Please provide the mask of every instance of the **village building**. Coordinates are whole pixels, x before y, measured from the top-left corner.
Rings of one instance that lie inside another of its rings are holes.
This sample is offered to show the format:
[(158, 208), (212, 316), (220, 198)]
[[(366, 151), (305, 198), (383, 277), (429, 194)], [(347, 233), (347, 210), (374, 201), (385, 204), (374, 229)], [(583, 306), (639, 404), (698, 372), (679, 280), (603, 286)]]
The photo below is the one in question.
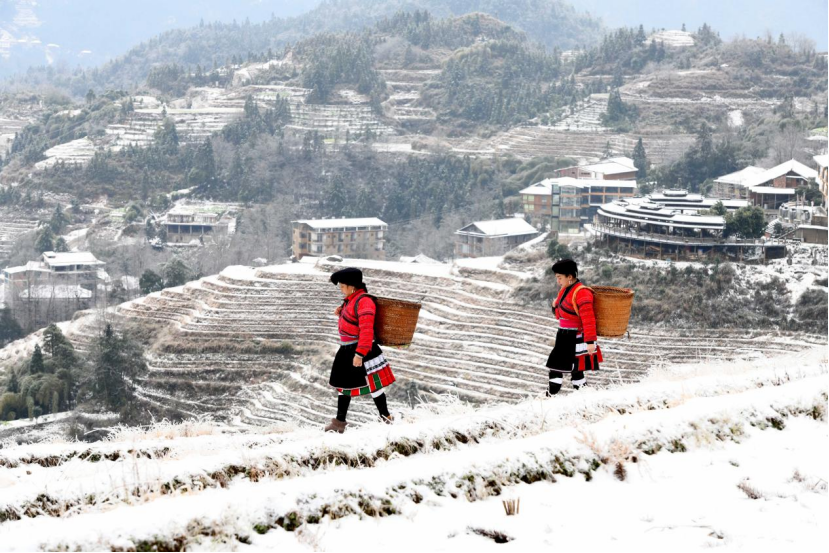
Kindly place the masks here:
[[(109, 278), (104, 269), (106, 264), (88, 252), (49, 252), (43, 252), (41, 260), (29, 262), (23, 266), (5, 268), (2, 274), (5, 306), (10, 309), (16, 320), (25, 328), (35, 328), (47, 325), (53, 322), (70, 319), (76, 311), (95, 307), (99, 298), (99, 285), (107, 282)], [(105, 299), (105, 292), (100, 297)]]
[(318, 256), (339, 255), (345, 257), (368, 259), (385, 260), (385, 242), (388, 229), (388, 225), (378, 218), (343, 218), (335, 219), (301, 220), (292, 221), (292, 253), (297, 260), (307, 255)]
[(727, 211), (735, 211), (741, 208), (750, 205), (747, 200), (733, 199), (723, 199), (706, 197), (699, 194), (690, 193), (686, 190), (682, 189), (665, 189), (665, 190), (647, 195), (646, 198), (651, 201), (669, 209), (673, 209), (683, 213), (693, 213), (706, 210), (710, 210), (717, 204), (722, 204)]
[(723, 199), (748, 199), (748, 188), (744, 185), (749, 179), (764, 173), (766, 169), (756, 166), (749, 166), (737, 171), (714, 179), (714, 185), (711, 191), (711, 197)]
[(826, 245), (829, 241), (829, 229), (827, 226), (809, 225), (799, 225), (795, 231), (795, 238), (805, 243), (818, 244)]
[(756, 167), (748, 167), (740, 171), (715, 179), (715, 188), (721, 192), (727, 191), (731, 185), (731, 194), (726, 196), (720, 193), (718, 197), (743, 198), (748, 199), (752, 205), (761, 207), (767, 210), (776, 210), (784, 203), (794, 200), (798, 186), (807, 184), (811, 179), (818, 179), (818, 172), (793, 159), (769, 169), (758, 171)]
[(620, 156), (605, 159), (593, 164), (587, 164), (563, 168), (556, 171), (557, 177), (569, 177), (577, 179), (612, 180), (635, 180), (638, 170), (631, 158)]
[(518, 246), (536, 237), (540, 234), (538, 230), (521, 218), (512, 217), (504, 219), (474, 222), (467, 225), (455, 232), (455, 256), (464, 258), (498, 256), (503, 255)]
[(818, 168), (818, 181), (821, 192), (823, 196), (823, 201), (824, 205), (829, 206), (829, 202), (827, 202), (827, 195), (829, 192), (829, 154), (814, 155), (813, 158)]
[(545, 179), (520, 191), (524, 213), (536, 224), (550, 224), (552, 232), (563, 234), (575, 234), (581, 232), (582, 226), (591, 220), (600, 206), (614, 200), (634, 196), (636, 192), (636, 181), (611, 181), (592, 179), (578, 179), (571, 177)]
[(725, 236), (725, 218), (719, 215), (702, 214), (697, 210), (671, 208), (647, 198), (631, 198), (620, 200), (601, 206), (594, 220), (592, 228), (606, 246), (620, 250), (629, 255), (639, 255), (647, 257), (682, 259), (703, 259), (718, 255), (736, 260), (756, 260), (780, 258), (785, 256), (786, 251), (785, 242), (774, 240), (745, 240)]
[(206, 241), (235, 234), (236, 222), (236, 215), (234, 206), (220, 204), (194, 205), (178, 205), (171, 209), (163, 218), (161, 223), (166, 232), (166, 244), (173, 246), (196, 246), (203, 245)]

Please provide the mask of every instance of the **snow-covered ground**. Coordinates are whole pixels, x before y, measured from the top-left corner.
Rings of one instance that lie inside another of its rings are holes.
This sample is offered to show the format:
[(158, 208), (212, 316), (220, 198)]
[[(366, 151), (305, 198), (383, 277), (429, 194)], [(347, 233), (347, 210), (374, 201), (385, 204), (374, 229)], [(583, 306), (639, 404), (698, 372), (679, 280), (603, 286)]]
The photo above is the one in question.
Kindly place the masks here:
[[(397, 425), (365, 424), (342, 435), (323, 435), (316, 429), (282, 426), (253, 433), (233, 431), (204, 422), (125, 431), (104, 443), (50, 443), (0, 449), (0, 540), (3, 549), (147, 550), (153, 548), (335, 550), (476, 550), (496, 546), (502, 539), (521, 550), (703, 551), (713, 546), (752, 551), (817, 550), (825, 547), (828, 514), (829, 446), (827, 427), (827, 350), (821, 346), (780, 358), (718, 364), (672, 365), (633, 385), (475, 409), (452, 399), (403, 411)], [(501, 501), (520, 498), (520, 514), (506, 517)]]

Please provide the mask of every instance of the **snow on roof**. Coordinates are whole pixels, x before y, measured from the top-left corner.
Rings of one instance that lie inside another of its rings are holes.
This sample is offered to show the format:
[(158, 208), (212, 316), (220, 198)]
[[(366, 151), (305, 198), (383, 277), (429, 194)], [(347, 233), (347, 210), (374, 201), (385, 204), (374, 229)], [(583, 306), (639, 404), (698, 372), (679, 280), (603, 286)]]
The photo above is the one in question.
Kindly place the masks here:
[(538, 232), (537, 229), (528, 223), (522, 218), (507, 218), (505, 219), (474, 222), (457, 231), (457, 233), (466, 232), (470, 232), (476, 234), (482, 234), (493, 237), (498, 236), (524, 235)]
[(31, 297), (35, 299), (88, 299), (92, 297), (92, 292), (77, 285), (45, 285), (34, 285), (29, 287), (20, 293), (20, 298), (25, 299)]
[(745, 180), (742, 185), (750, 188), (757, 187), (769, 181), (792, 172), (806, 178), (817, 178), (818, 174), (816, 170), (810, 168), (796, 160), (792, 159)]
[(629, 188), (634, 189), (637, 185), (636, 181), (630, 180), (579, 179), (571, 177), (558, 177), (545, 179), (526, 188), (520, 191), (519, 194), (534, 195), (551, 195), (553, 185), (566, 186), (570, 186), (580, 188), (605, 187)]
[(103, 264), (105, 263), (99, 260), (90, 252), (56, 252), (48, 251), (43, 253), (43, 258), (44, 262), (51, 266), (73, 265), (80, 264)]
[(750, 188), (751, 192), (759, 194), (782, 195), (793, 195), (796, 193), (796, 189), (790, 188), (777, 188), (769, 186), (755, 186)]
[(432, 264), (441, 263), (441, 262), (427, 256), (423, 254), (419, 254), (413, 257), (407, 256), (401, 256), (399, 261), (403, 263), (428, 263)]
[(638, 170), (631, 158), (623, 157), (615, 157), (602, 160), (594, 164), (584, 165), (579, 167), (580, 169), (602, 174), (612, 174), (625, 173)]
[(378, 218), (374, 217), (372, 218), (351, 218), (329, 219), (307, 220), (301, 220), (291, 221), (294, 223), (306, 224), (315, 229), (324, 229), (348, 227), (375, 226), (386, 226), (387, 224)]
[(743, 185), (745, 181), (766, 171), (764, 168), (756, 166), (749, 166), (740, 170), (720, 177), (714, 180), (714, 182), (726, 184)]
[(822, 168), (829, 167), (829, 154), (823, 154), (821, 155), (817, 155), (813, 156), (814, 161), (818, 164), (818, 166)]

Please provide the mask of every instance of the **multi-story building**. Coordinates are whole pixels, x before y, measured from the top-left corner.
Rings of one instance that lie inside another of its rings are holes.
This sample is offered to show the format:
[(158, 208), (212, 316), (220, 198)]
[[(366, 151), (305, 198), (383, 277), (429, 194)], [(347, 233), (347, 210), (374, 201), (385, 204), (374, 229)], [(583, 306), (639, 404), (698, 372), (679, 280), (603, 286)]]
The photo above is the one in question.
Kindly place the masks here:
[(749, 200), (752, 205), (762, 207), (767, 210), (776, 210), (784, 203), (793, 200), (798, 186), (808, 183), (809, 179), (818, 179), (818, 172), (793, 159), (769, 169), (760, 171), (754, 167), (748, 167), (740, 171), (715, 179), (715, 188), (722, 192), (730, 191), (730, 195), (724, 196), (717, 194), (721, 197), (742, 198)]
[(378, 218), (342, 218), (336, 219), (302, 220), (292, 221), (292, 253), (298, 260), (307, 255), (317, 256), (338, 255), (346, 257), (385, 260), (385, 242), (388, 225)]
[(571, 234), (580, 232), (582, 225), (591, 220), (600, 206), (614, 200), (634, 196), (636, 192), (636, 181), (612, 181), (593, 179), (578, 179), (571, 177), (546, 179), (520, 191), (524, 213), (529, 216), (534, 223), (550, 223), (552, 231), (564, 234)]
[(178, 205), (171, 209), (164, 217), (161, 222), (167, 233), (167, 245), (199, 245), (204, 244), (205, 240), (234, 234), (236, 226), (236, 217), (235, 206), (228, 204), (194, 204), (192, 205)]
[(3, 272), (4, 296), (5, 305), (11, 310), (14, 317), (25, 328), (34, 328), (54, 322), (71, 318), (75, 311), (92, 307), (97, 304), (99, 284), (106, 282), (108, 277), (104, 269), (106, 264), (88, 252), (44, 252), (40, 261), (31, 261), (23, 266), (6, 268)]
[(536, 237), (540, 234), (538, 230), (521, 218), (509, 218), (500, 220), (480, 221), (471, 223), (456, 231), (455, 250), (455, 257), (480, 257), (499, 256)]
[(608, 158), (595, 163), (568, 167), (557, 170), (556, 175), (559, 177), (569, 177), (577, 179), (612, 180), (635, 180), (638, 170), (631, 158), (621, 156), (619, 157)]
[(726, 223), (724, 217), (707, 213), (700, 214), (701, 210), (670, 208), (647, 197), (620, 200), (601, 206), (593, 223), (593, 228), (603, 243), (627, 254), (661, 258), (665, 256), (675, 259), (692, 259), (722, 257), (737, 260), (758, 260), (780, 258), (786, 256), (786, 245), (784, 241), (764, 239), (758, 240), (726, 237)]
[(763, 167), (749, 166), (738, 171), (719, 177), (714, 180), (714, 185), (710, 196), (722, 199), (748, 199), (748, 188), (744, 185), (748, 180), (767, 171)]
[(656, 192), (645, 197), (650, 201), (666, 208), (675, 210), (681, 213), (696, 213), (700, 211), (709, 210), (713, 208), (715, 204), (721, 203), (727, 211), (735, 211), (741, 208), (750, 205), (747, 200), (735, 199), (724, 199), (705, 197), (698, 194), (694, 194), (682, 189), (666, 189), (661, 192)]

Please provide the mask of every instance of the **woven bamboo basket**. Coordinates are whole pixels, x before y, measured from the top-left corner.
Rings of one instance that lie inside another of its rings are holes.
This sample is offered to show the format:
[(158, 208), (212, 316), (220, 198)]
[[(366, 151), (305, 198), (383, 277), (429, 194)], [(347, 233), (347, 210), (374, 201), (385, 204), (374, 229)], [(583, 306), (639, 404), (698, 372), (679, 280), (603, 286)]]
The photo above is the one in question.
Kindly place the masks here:
[(590, 286), (594, 293), (594, 308), (598, 336), (610, 338), (617, 338), (623, 336), (627, 331), (634, 296), (634, 292), (630, 289), (604, 286)]
[(377, 309), (375, 320), (375, 338), (378, 344), (393, 347), (406, 347), (411, 344), (416, 327), (421, 307), (420, 303), (382, 297), (376, 297)]

